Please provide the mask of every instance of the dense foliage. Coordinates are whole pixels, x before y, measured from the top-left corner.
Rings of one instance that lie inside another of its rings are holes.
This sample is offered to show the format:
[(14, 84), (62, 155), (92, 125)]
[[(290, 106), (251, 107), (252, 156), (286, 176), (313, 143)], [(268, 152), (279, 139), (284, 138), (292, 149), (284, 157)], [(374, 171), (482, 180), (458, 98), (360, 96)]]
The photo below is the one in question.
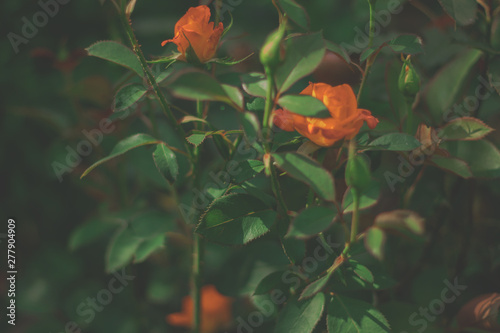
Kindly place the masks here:
[(3, 157), (2, 213), (16, 220), (19, 278), (16, 290), (17, 326), (6, 325), (8, 332), (274, 332), (278, 333), (343, 332), (500, 332), (500, 158), (498, 128), (500, 121), (500, 0), (391, 0), (321, 1), (278, 0), (150, 1), (81, 1), (43, 0), (2, 2), (2, 23), (8, 30), (0, 48)]

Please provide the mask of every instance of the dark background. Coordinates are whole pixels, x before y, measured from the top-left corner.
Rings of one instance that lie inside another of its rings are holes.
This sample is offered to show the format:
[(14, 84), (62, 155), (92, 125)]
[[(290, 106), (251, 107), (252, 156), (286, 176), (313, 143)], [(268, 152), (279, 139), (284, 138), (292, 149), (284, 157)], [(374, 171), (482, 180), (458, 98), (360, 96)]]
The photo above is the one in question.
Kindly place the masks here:
[[(137, 277), (102, 310), (95, 313), (95, 319), (87, 326), (75, 310), (89, 297), (95, 297), (114, 276), (105, 273), (104, 259), (109, 236), (73, 252), (68, 245), (71, 232), (104, 210), (117, 210), (133, 200), (151, 200), (168, 207), (164, 193), (156, 189), (158, 178), (150, 175), (148, 167), (141, 165), (139, 153), (120, 160), (119, 164), (131, 163), (127, 170), (114, 163), (102, 177), (79, 179), (82, 172), (95, 161), (104, 156), (125, 133), (136, 128), (133, 118), (115, 122), (116, 128), (79, 164), (59, 181), (54, 171), (54, 162), (64, 162), (70, 149), (74, 149), (84, 137), (82, 131), (98, 128), (100, 120), (110, 116), (115, 84), (127, 76), (125, 69), (96, 58), (85, 57), (84, 49), (96, 41), (110, 39), (126, 43), (114, 8), (107, 0), (103, 5), (97, 0), (74, 0), (59, 6), (59, 10), (27, 43), (19, 45), (19, 52), (15, 53), (7, 37), (10, 31), (21, 36), (24, 16), (30, 21), (41, 8), (35, 0), (2, 0), (0, 7), (0, 157), (0, 210), (2, 214), (0, 233), (6, 233), (7, 217), (16, 219), (16, 263), (18, 271), (16, 289), (17, 318), (15, 328), (9, 327), (8, 332), (43, 333), (63, 332), (67, 322), (77, 321), (84, 332), (170, 332), (164, 319), (166, 314), (178, 310), (181, 296), (186, 294), (187, 286), (186, 276), (164, 265), (161, 255), (144, 263), (127, 267), (127, 273)], [(232, 11), (235, 24), (220, 52), (238, 58), (258, 49), (268, 32), (277, 27), (277, 14), (268, 0), (242, 0)], [(132, 19), (137, 36), (147, 57), (168, 52), (160, 46), (161, 41), (172, 37), (174, 24), (190, 6), (197, 6), (197, 1), (182, 1), (138, 0)], [(330, 0), (326, 1), (302, 1), (310, 14), (312, 31), (323, 29), (325, 38), (335, 42), (352, 41), (356, 34), (353, 28), (368, 23), (368, 11), (365, 1)], [(387, 29), (388, 34), (393, 31), (423, 33), (433, 23), (414, 7), (406, 5), (403, 13), (394, 17)], [(326, 65), (338, 82), (358, 83), (359, 78), (355, 71), (347, 70), (344, 65), (335, 61)], [(4, 296), (7, 292), (5, 261), (6, 238), (1, 238), (0, 295)], [(181, 247), (183, 240), (179, 239), (171, 245), (174, 249), (169, 261), (188, 262), (189, 254)], [(431, 51), (426, 54), (429, 72), (446, 62), (448, 55), (433, 60)], [(261, 70), (255, 56), (238, 70)], [(498, 285), (493, 275), (481, 278), (487, 291)], [(441, 274), (441, 268), (435, 263), (428, 271), (434, 279)], [(133, 182), (122, 183), (117, 179), (124, 174), (135, 174)], [(440, 13), (435, 1), (422, 1)], [(0, 327), (6, 327), (3, 309)], [(498, 190), (491, 202), (499, 203)], [(186, 271), (189, 267), (186, 263), (179, 266)]]

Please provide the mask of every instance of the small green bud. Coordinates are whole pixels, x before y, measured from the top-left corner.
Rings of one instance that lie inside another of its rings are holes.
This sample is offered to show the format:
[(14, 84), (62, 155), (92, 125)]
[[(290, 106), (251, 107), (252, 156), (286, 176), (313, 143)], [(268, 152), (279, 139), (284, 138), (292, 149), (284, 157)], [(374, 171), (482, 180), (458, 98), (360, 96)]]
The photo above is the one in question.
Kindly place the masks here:
[(403, 60), (403, 66), (399, 78), (398, 87), (402, 94), (410, 98), (414, 98), (420, 90), (420, 79), (418, 75), (411, 62), (410, 56)]
[(285, 54), (284, 46), (283, 42), (286, 30), (286, 20), (283, 20), (279, 28), (271, 33), (267, 38), (260, 52), (260, 60), (264, 67), (271, 69), (275, 68), (283, 62)]

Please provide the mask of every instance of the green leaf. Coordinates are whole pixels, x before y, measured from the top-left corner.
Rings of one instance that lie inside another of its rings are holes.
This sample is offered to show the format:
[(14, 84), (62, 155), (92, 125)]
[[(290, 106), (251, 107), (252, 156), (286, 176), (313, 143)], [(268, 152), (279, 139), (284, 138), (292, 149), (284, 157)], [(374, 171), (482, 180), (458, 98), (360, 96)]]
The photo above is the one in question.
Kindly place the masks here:
[[(499, 95), (500, 95), (500, 57), (498, 56), (497, 56), (491, 60), (490, 61), (488, 67), (488, 72), (487, 72), (489, 80), (490, 85), (494, 88)], [(500, 15), (497, 15), (496, 25), (498, 26), (498, 37), (500, 37), (500, 19)], [(500, 49), (500, 44), (498, 48)], [(499, 44), (500, 42), (500, 38), (499, 39)]]
[(429, 108), (429, 111), (435, 123), (440, 124), (446, 121), (446, 113), (455, 104), (463, 89), (466, 79), (469, 77), (471, 70), (482, 56), (482, 51), (472, 49), (464, 52), (454, 60), (450, 62), (439, 72), (436, 75), (428, 85), (425, 99)]
[(151, 254), (163, 246), (166, 232), (175, 231), (175, 225), (172, 216), (166, 214), (160, 211), (146, 211), (129, 217), (128, 222), (128, 227), (120, 229), (115, 236), (110, 242), (107, 253), (106, 268), (108, 272), (114, 271), (126, 265), (135, 257), (135, 262), (140, 262), (145, 260)]
[(94, 219), (83, 224), (77, 227), (71, 234), (69, 241), (69, 247), (72, 251), (89, 244), (95, 241), (108, 234), (117, 227), (117, 223), (110, 223), (103, 221), (100, 219)]
[(421, 146), (421, 143), (414, 137), (410, 135), (403, 133), (391, 133), (382, 136), (374, 140), (366, 147), (363, 149), (372, 150), (378, 150), (401, 151), (411, 151)]
[(306, 253), (306, 245), (304, 241), (298, 239), (292, 238), (282, 238), (281, 241), (282, 248), (284, 253), (292, 264), (299, 264), (303, 259)]
[(113, 112), (125, 110), (133, 105), (146, 95), (147, 89), (143, 85), (137, 84), (130, 84), (123, 87), (116, 93), (113, 106)]
[(222, 84), (222, 88), (223, 88), (226, 94), (234, 105), (236, 106), (241, 110), (243, 109), (244, 105), (244, 100), (243, 96), (241, 92), (237, 87), (225, 84)]
[(240, 121), (245, 134), (245, 136), (249, 143), (253, 143), (259, 139), (260, 137), (260, 122), (256, 115), (254, 113), (248, 112), (243, 112), (245, 113), (240, 113)]
[(232, 194), (222, 197), (214, 201), (202, 217), (199, 225), (197, 226), (196, 231), (211, 241), (228, 245), (243, 245), (269, 232), (277, 216), (276, 212), (269, 208), (264, 203), (250, 195), (244, 194)]
[(306, 95), (284, 95), (279, 98), (278, 104), (289, 111), (301, 115), (310, 117), (323, 118), (331, 117), (329, 111), (322, 101), (314, 97)]
[[(180, 71), (169, 79), (165, 85), (171, 94), (179, 98), (201, 101), (219, 101), (238, 107), (243, 106), (241, 94), (237, 88), (230, 86), (223, 86), (214, 77), (203, 71), (189, 68)], [(234, 98), (235, 102), (231, 99)]]
[(200, 145), (205, 139), (209, 134), (210, 136), (209, 132), (205, 132), (203, 133), (194, 133), (187, 137), (186, 140), (190, 143), (196, 146)]
[(424, 220), (420, 215), (415, 212), (408, 210), (393, 210), (395, 211), (385, 212), (380, 214), (376, 217), (373, 225), (382, 229), (390, 229), (398, 231), (409, 231), (415, 234), (419, 235), (423, 235), (425, 231), (425, 224)]
[(382, 260), (384, 256), (384, 247), (386, 239), (386, 234), (381, 228), (377, 227), (370, 227), (366, 232), (364, 240), (365, 247), (371, 255), (380, 260)]
[(370, 186), (372, 181), (370, 168), (366, 159), (366, 158), (361, 155), (350, 156), (347, 162), (345, 173), (345, 180), (347, 185), (351, 187), (359, 190), (362, 195), (364, 189)]
[(111, 241), (108, 248), (106, 259), (106, 272), (112, 272), (128, 264), (132, 259), (137, 250), (144, 239), (135, 235), (133, 231), (129, 228), (121, 228), (115, 235)]
[(390, 332), (390, 328), (389, 324), (383, 315), (370, 304), (363, 301), (335, 294), (337, 295), (332, 296), (327, 308), (327, 324), (329, 332), (356, 333), (381, 333)]
[(278, 166), (285, 171), (292, 177), (297, 179), (311, 186), (314, 191), (322, 198), (325, 200), (331, 201), (335, 200), (335, 191), (333, 179), (330, 173), (323, 168), (315, 161), (304, 155), (297, 153), (288, 152), (286, 153), (281, 153), (272, 155)]
[(341, 57), (345, 60), (347, 64), (350, 64), (351, 62), (350, 56), (349, 55), (344, 48), (340, 47), (339, 45), (327, 40), (325, 40), (327, 50), (328, 50), (335, 53)]
[(185, 116), (181, 119), (180, 123), (198, 122), (200, 122), (208, 125), (209, 123), (204, 119), (188, 115), (186, 116)]
[(493, 129), (480, 120), (476, 118), (470, 117), (461, 117), (453, 120), (449, 122), (439, 130), (438, 134), (441, 139), (446, 140), (478, 140), (483, 138), (487, 135), (493, 131)]
[(319, 293), (311, 299), (303, 301), (299, 301), (292, 299), (287, 303), (279, 315), (274, 333), (311, 333), (320, 319), (324, 310), (325, 300), (324, 294)]
[(235, 183), (242, 183), (254, 177), (258, 174), (264, 170), (264, 165), (262, 161), (258, 160), (245, 160), (240, 162), (232, 161), (228, 162), (228, 164), (231, 163), (234, 165), (234, 163), (237, 163), (239, 171), (230, 173)]
[(145, 240), (140, 244), (135, 253), (134, 263), (139, 263), (144, 261), (153, 253), (160, 249), (164, 248), (165, 239), (165, 235), (161, 234), (154, 237)]
[[(380, 185), (376, 180), (372, 180), (370, 184), (364, 189), (360, 196), (359, 208), (360, 210), (368, 208), (376, 204), (380, 195)], [(353, 212), (353, 202), (352, 191), (350, 187), (346, 192), (344, 196), (342, 206), (344, 210), (343, 214)]]
[(144, 239), (152, 238), (160, 234), (164, 234), (171, 231), (175, 231), (175, 224), (173, 216), (157, 210), (149, 210), (138, 214), (133, 216), (130, 221), (130, 227), (134, 234), (135, 235)]
[(286, 271), (278, 271), (271, 273), (262, 279), (257, 286), (254, 292), (254, 295), (263, 295), (268, 293), (275, 289), (279, 289), (284, 291), (285, 282), (283, 281), (283, 277), (287, 274)]
[(258, 97), (259, 98), (255, 98), (252, 100), (253, 101), (246, 104), (246, 107), (248, 111), (261, 111), (265, 109), (265, 99)]
[(129, 137), (120, 141), (113, 149), (110, 154), (106, 157), (98, 161), (92, 165), (84, 171), (80, 178), (83, 178), (95, 168), (103, 163), (123, 154), (130, 150), (141, 146), (161, 143), (161, 141), (155, 139), (149, 135), (140, 133)]
[(177, 161), (176, 155), (166, 144), (162, 143), (157, 145), (156, 149), (153, 154), (153, 158), (156, 166), (158, 170), (166, 180), (172, 183), (176, 180), (179, 173), (179, 167)]
[(119, 43), (112, 41), (102, 41), (94, 44), (87, 48), (86, 50), (90, 56), (98, 57), (115, 63), (123, 66), (136, 72), (140, 77), (144, 77), (144, 73), (141, 64), (139, 60), (132, 50), (125, 46)]
[(267, 83), (266, 76), (262, 73), (249, 73), (241, 75), (242, 86), (244, 91), (250, 95), (263, 98), (266, 97), (267, 88), (268, 84)]
[[(374, 281), (373, 283), (369, 283), (362, 279), (358, 275), (354, 274), (352, 267), (346, 267), (344, 271), (336, 270), (338, 279), (332, 279), (330, 282), (330, 286), (331, 290), (335, 290), (336, 293), (340, 293), (347, 292), (365, 290), (363, 291), (374, 290), (382, 290), (394, 287), (398, 282), (386, 274), (384, 270), (382, 269), (375, 270), (374, 267), (369, 267), (373, 273)], [(360, 245), (360, 250), (364, 250), (362, 244), (358, 243)]]
[(323, 231), (328, 228), (337, 214), (337, 210), (332, 208), (324, 207), (313, 206), (307, 208), (300, 213), (293, 221), (290, 226), (290, 229), (285, 237), (293, 237), (302, 238), (315, 235)]
[(408, 34), (404, 34), (396, 37), (391, 40), (392, 41), (387, 42), (387, 46), (397, 53), (409, 54), (413, 55), (414, 54), (423, 53), (423, 47), (422, 39), (416, 35)]
[(365, 266), (361, 264), (355, 260), (349, 259), (349, 263), (352, 267), (355, 274), (360, 278), (370, 284), (374, 283), (374, 277), (372, 272)]
[(409, 54), (411, 55), (421, 53), (423, 52), (422, 43), (423, 45), (421, 38), (415, 35), (409, 34), (403, 34), (405, 35), (400, 35), (385, 43), (377, 47), (373, 47), (365, 49), (360, 56), (360, 60), (364, 61), (369, 58), (372, 54), (380, 52), (380, 50), (386, 46), (396, 53), (403, 54)]
[(477, 4), (476, 0), (438, 0), (444, 9), (458, 24), (463, 26), (471, 24), (476, 20), (477, 8)]
[(362, 62), (366, 60), (373, 54), (376, 52), (378, 53), (385, 45), (381, 45), (383, 46), (367, 48), (363, 51), (360, 56), (360, 61)]
[(451, 155), (462, 160), (468, 164), (474, 177), (494, 178), (500, 176), (500, 153), (497, 147), (485, 139), (477, 141), (450, 141), (442, 143), (440, 147), (449, 151)]
[(277, 87), (279, 92), (282, 93), (286, 91), (295, 83), (302, 78), (312, 73), (321, 62), (326, 51), (324, 41), (320, 32), (293, 37), (288, 40), (287, 50), (284, 63), (277, 69), (275, 77)]
[(306, 30), (309, 29), (309, 18), (304, 8), (293, 0), (279, 0), (280, 6), (286, 14), (287, 14), (288, 18)]
[(330, 278), (334, 271), (330, 271), (324, 276), (320, 278), (306, 286), (300, 296), (299, 300), (301, 300), (309, 298), (315, 295), (321, 291), (322, 291), (328, 282)]
[(456, 158), (450, 157), (445, 157), (437, 155), (433, 155), (430, 161), (440, 168), (454, 173), (463, 178), (470, 178), (473, 176), (469, 166), (462, 160)]

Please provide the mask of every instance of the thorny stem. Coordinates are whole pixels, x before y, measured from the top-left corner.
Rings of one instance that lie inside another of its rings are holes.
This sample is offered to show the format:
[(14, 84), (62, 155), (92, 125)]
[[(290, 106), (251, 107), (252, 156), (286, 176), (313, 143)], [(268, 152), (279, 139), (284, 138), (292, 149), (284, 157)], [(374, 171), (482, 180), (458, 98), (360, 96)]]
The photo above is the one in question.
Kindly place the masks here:
[[(155, 78), (151, 71), (143, 54), (137, 39), (132, 29), (130, 22), (123, 9), (119, 11), (121, 21), (131, 44), (134, 52), (139, 60), (147, 80), (160, 104), (163, 111), (179, 136), (184, 142), (185, 148), (192, 158), (195, 154), (190, 148), (185, 140), (185, 133), (183, 129), (176, 119), (157, 83)], [(203, 247), (202, 240), (197, 233), (193, 233), (193, 256), (192, 279), (192, 296), (194, 308), (193, 311), (193, 333), (199, 333), (201, 328), (201, 279), (202, 273), (201, 264), (203, 252)], [(202, 103), (198, 101), (197, 106), (198, 116), (202, 111)]]
[[(202, 240), (196, 232), (193, 232), (193, 253), (192, 282), (192, 296), (194, 308), (193, 311), (193, 333), (199, 333), (201, 328), (201, 299), (202, 271), (201, 262), (203, 255), (203, 247)], [(198, 183), (198, 176), (199, 174), (198, 169), (200, 165), (199, 160), (199, 146), (193, 150), (194, 164), (193, 170), (195, 187)], [(196, 101), (196, 111), (197, 117), (202, 118), (203, 116), (203, 101)], [(195, 128), (199, 128), (198, 123)]]
[(135, 54), (140, 62), (145, 75), (147, 80), (160, 104), (161, 107), (164, 113), (167, 117), (174, 128), (178, 135), (184, 142), (185, 147), (188, 152), (190, 152), (189, 146), (185, 140), (185, 133), (183, 129), (177, 121), (174, 115), (157, 83), (155, 78), (150, 69), (145, 58), (138, 41), (134, 33), (129, 20), (126, 15), (123, 9), (119, 13), (120, 19)]

